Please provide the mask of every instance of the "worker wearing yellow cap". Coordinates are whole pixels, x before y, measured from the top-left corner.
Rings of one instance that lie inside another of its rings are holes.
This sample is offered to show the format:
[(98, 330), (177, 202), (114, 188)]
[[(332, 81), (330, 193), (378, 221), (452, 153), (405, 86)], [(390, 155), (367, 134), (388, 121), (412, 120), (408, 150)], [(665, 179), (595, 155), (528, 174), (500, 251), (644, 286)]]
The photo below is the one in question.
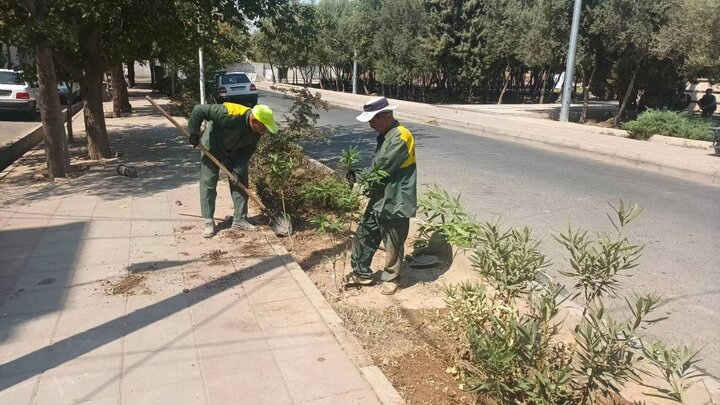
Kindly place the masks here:
[[(271, 109), (264, 105), (256, 105), (252, 109), (242, 105), (228, 102), (221, 104), (195, 105), (188, 121), (188, 129), (190, 133), (189, 142), (195, 147), (201, 143), (230, 170), (236, 174), (241, 183), (247, 187), (248, 183), (248, 167), (250, 158), (255, 151), (260, 137), (268, 131), (274, 134), (278, 129)], [(219, 168), (204, 154), (201, 159), (200, 179), (199, 183), (200, 189), (201, 215), (207, 220), (203, 229), (203, 236), (210, 239), (215, 233), (214, 213), (217, 193), (216, 188), (219, 176)], [(247, 195), (237, 186), (230, 182), (230, 190), (234, 207), (232, 231), (250, 231), (256, 228), (247, 221)], [(203, 121), (210, 121), (201, 137), (200, 130)]]

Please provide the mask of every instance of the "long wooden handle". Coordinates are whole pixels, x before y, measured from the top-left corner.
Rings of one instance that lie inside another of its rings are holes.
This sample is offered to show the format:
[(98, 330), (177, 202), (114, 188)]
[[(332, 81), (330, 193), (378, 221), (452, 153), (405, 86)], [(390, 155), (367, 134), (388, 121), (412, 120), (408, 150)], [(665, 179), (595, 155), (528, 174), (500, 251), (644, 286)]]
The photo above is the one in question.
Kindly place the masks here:
[[(268, 211), (265, 206), (255, 194), (250, 191), (242, 184), (234, 173), (230, 171), (213, 155), (201, 144), (198, 144), (200, 150), (228, 176), (229, 179), (234, 183), (254, 201), (263, 211)], [(189, 137), (191, 135), (186, 128), (179, 123), (152, 99), (148, 96), (144, 97), (182, 133), (185, 137)]]

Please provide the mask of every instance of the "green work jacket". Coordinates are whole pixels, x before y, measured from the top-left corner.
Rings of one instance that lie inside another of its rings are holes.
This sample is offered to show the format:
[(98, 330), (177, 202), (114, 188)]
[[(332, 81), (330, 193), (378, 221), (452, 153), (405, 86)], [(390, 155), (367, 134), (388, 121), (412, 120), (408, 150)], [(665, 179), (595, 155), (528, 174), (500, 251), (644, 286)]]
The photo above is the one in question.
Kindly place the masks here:
[(382, 183), (370, 190), (370, 196), (369, 207), (378, 217), (391, 219), (400, 218), (411, 218), (416, 215), (417, 205), (417, 174), (414, 138), (408, 129), (402, 126), (396, 121), (394, 125), (385, 135), (383, 142), (382, 136), (378, 137), (379, 145), (370, 165), (390, 174)]
[(260, 136), (252, 131), (249, 123), (251, 109), (245, 106), (228, 102), (223, 104), (216, 104), (196, 105), (192, 111), (188, 123), (188, 130), (192, 133), (199, 133), (202, 121), (209, 121), (207, 126), (201, 137), (201, 144), (219, 159), (226, 161), (242, 156), (249, 158), (256, 149)]

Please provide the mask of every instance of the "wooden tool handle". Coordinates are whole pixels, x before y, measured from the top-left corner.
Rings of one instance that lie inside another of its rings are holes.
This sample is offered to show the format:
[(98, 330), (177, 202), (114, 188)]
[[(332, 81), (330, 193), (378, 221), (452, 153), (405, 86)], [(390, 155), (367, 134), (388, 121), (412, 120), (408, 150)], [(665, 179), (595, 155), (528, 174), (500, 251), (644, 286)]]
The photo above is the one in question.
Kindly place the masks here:
[[(213, 155), (200, 143), (198, 146), (205, 156), (206, 156), (222, 170), (234, 184), (235, 184), (253, 200), (263, 211), (267, 211), (267, 209), (257, 196), (251, 192), (242, 184), (234, 173), (229, 170)], [(164, 116), (187, 137), (191, 135), (186, 128), (179, 123), (152, 99), (148, 96), (144, 97)]]

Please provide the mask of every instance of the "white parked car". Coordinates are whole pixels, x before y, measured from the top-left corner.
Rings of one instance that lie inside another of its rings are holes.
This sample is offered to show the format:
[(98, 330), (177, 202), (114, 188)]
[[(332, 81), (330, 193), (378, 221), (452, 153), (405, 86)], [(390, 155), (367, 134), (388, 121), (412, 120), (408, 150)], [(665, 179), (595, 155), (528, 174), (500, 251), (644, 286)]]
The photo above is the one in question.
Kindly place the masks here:
[(0, 69), (0, 112), (5, 111), (11, 111), (24, 113), (28, 115), (34, 115), (38, 109), (37, 106), (37, 97), (38, 89), (37, 84), (26, 81), (23, 77), (21, 72), (4, 69)]
[(248, 75), (243, 72), (222, 72), (217, 75), (217, 80), (218, 92), (216, 99), (218, 103), (231, 102), (245, 105), (249, 107), (253, 107), (257, 104), (258, 96), (258, 92), (256, 86), (251, 81)]

